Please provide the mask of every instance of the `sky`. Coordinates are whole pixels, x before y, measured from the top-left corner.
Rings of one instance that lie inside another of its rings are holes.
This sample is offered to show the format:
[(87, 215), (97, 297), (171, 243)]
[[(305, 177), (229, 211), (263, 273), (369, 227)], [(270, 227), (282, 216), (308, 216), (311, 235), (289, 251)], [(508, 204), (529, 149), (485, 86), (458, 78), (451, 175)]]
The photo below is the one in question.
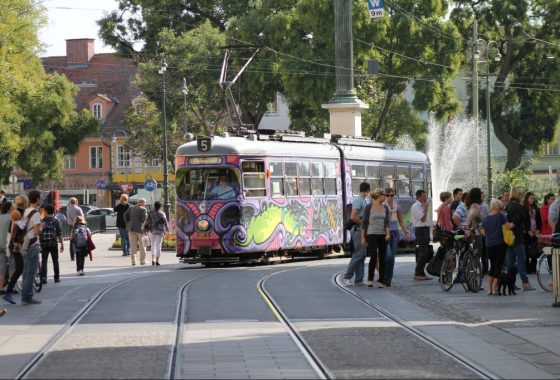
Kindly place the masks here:
[(113, 0), (43, 0), (43, 6), (47, 8), (48, 12), (48, 24), (39, 31), (39, 39), (43, 43), (45, 51), (39, 55), (44, 56), (62, 56), (66, 55), (66, 39), (81, 38), (95, 38), (95, 53), (103, 53), (112, 52), (113, 50), (103, 44), (99, 38), (99, 28), (95, 22), (102, 17), (104, 13), (117, 9), (117, 2)]

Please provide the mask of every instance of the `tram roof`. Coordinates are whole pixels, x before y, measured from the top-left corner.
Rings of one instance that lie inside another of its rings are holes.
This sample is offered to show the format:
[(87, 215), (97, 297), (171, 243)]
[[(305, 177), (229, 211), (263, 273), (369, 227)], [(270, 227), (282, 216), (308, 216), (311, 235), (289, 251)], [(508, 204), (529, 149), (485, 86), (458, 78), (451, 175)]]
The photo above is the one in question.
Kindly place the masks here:
[[(199, 152), (196, 140), (181, 145), (177, 150), (176, 155), (181, 156), (204, 156), (227, 155), (257, 156), (304, 157), (327, 158), (339, 158), (340, 154), (338, 150), (328, 139), (324, 139), (324, 144), (318, 138), (311, 142), (297, 142), (253, 140), (243, 137), (231, 136), (227, 137), (216, 136), (212, 137), (212, 148), (206, 152)], [(428, 163), (428, 158), (424, 153), (411, 150), (403, 150), (388, 146), (386, 148), (380, 147), (373, 147), (341, 145), (347, 159), (364, 160), (397, 161)]]

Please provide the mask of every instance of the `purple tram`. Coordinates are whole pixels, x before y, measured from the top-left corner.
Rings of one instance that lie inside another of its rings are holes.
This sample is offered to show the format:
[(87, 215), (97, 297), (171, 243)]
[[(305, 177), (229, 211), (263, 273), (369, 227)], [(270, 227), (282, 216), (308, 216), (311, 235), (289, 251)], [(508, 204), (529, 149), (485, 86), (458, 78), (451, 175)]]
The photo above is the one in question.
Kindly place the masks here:
[(342, 252), (351, 237), (343, 228), (346, 207), (359, 192), (359, 183), (369, 181), (372, 189), (380, 187), (394, 187), (402, 210), (407, 215), (413, 202), (413, 195), (418, 188), (431, 192), (429, 160), (425, 154), (359, 138), (328, 137), (318, 138), (289, 134), (251, 134), (247, 136), (231, 136), (225, 133), (220, 136), (199, 137), (180, 146), (176, 153), (176, 236), (177, 258), (186, 263), (243, 263), (266, 262), (274, 258), (301, 256), (324, 256), (333, 252)]

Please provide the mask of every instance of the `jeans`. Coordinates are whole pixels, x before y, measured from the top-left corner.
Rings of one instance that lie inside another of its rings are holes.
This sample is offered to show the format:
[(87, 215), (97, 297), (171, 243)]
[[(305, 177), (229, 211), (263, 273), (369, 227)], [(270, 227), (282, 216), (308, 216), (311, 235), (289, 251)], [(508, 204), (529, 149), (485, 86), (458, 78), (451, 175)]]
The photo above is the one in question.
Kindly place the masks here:
[(83, 271), (84, 270), (85, 258), (88, 254), (88, 253), (87, 249), (75, 249), (76, 261), (76, 268), (77, 272)]
[(130, 252), (130, 242), (127, 230), (126, 228), (119, 227), (119, 231), (121, 242), (121, 248), (124, 255), (128, 255)]
[(385, 275), (385, 257), (387, 245), (384, 234), (369, 234), (366, 236), (367, 244), (367, 248), (370, 259), (368, 265), (368, 281), (373, 281), (376, 265), (379, 265), (378, 283), (384, 283)]
[(33, 244), (28, 248), (27, 255), (23, 255), (24, 267), (22, 282), (22, 296), (21, 298), (23, 302), (30, 302), (33, 298), (33, 285), (34, 279), (37, 273), (38, 267), (38, 259), (41, 252), (41, 248), (40, 244)]
[(53, 263), (54, 279), (59, 279), (59, 272), (58, 249), (58, 245), (41, 245), (42, 254), (42, 258), (41, 273), (43, 279), (47, 279), (48, 273), (48, 258), (50, 253)]
[(507, 248), (507, 256), (506, 261), (508, 269), (516, 265), (516, 261), (517, 263), (518, 271), (521, 278), (523, 285), (529, 282), (526, 272), (525, 265), (525, 260), (526, 256), (524, 243), (522, 241), (521, 243), (517, 243), (513, 246)]
[(354, 251), (352, 252), (352, 256), (347, 268), (346, 274), (344, 276), (345, 279), (351, 279), (354, 274), (355, 276), (355, 283), (359, 283), (363, 281), (365, 265), (366, 251), (366, 247), (361, 245), (361, 235), (362, 231), (360, 227), (351, 230), (351, 236), (354, 246)]
[(415, 276), (425, 276), (425, 267), (428, 261), (429, 254), (430, 234), (429, 227), (416, 227), (415, 230), (416, 240), (416, 244), (418, 247), (418, 256), (416, 261)]
[(396, 253), (398, 248), (399, 235), (398, 230), (390, 230), (391, 238), (388, 244), (385, 257), (385, 284), (390, 285), (393, 277), (395, 258)]
[(10, 294), (13, 290), (19, 277), (22, 275), (24, 267), (24, 263), (23, 258), (20, 252), (12, 252), (12, 257), (15, 264), (15, 270), (10, 276), (9, 282), (6, 291), (7, 294)]

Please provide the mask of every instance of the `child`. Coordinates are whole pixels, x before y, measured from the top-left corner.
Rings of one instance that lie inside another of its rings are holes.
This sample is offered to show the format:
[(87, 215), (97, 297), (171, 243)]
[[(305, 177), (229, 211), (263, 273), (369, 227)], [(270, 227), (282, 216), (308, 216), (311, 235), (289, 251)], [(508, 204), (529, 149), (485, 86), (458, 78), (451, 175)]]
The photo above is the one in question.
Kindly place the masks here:
[(85, 218), (82, 216), (78, 216), (74, 227), (71, 232), (70, 240), (73, 242), (76, 259), (76, 264), (77, 272), (80, 276), (84, 276), (84, 268), (85, 256), (89, 254), (88, 239), (91, 239), (91, 232), (86, 224)]

